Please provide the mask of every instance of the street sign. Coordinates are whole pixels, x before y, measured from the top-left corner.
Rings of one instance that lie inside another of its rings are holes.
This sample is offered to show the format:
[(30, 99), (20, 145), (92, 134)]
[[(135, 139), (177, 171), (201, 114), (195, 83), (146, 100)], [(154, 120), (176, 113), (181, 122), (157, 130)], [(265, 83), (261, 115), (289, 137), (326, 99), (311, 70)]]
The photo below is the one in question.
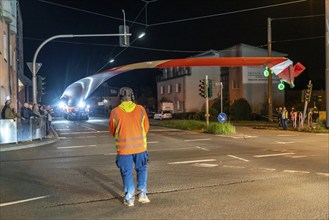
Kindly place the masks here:
[(224, 123), (227, 119), (227, 115), (224, 113), (220, 113), (218, 116), (218, 121), (222, 123)]
[[(35, 69), (36, 73), (34, 74), (38, 74), (37, 73), (41, 67), (42, 65), (42, 63), (35, 63), (36, 67), (35, 66), (36, 70)], [(33, 73), (32, 62), (28, 62), (26, 63), (31, 72)]]

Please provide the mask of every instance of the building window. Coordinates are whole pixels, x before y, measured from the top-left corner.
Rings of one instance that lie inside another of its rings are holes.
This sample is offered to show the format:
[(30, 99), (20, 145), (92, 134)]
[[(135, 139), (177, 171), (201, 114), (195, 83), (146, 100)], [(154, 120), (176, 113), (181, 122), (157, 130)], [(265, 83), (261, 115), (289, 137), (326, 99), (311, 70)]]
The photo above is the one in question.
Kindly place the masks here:
[(233, 80), (233, 86), (232, 84), (233, 89), (239, 89), (239, 81), (237, 80)]
[(7, 51), (8, 53), (7, 48), (7, 42), (8, 44), (7, 40), (7, 36), (5, 32), (4, 31), (3, 37), (3, 41), (4, 49), (3, 47), (4, 52), (3, 50), (4, 54), (4, 58), (7, 62), (8, 56)]
[(172, 93), (172, 86), (170, 85), (168, 85), (168, 94), (171, 93)]
[(180, 83), (176, 83), (176, 93), (178, 93), (182, 90), (181, 89)]
[(176, 105), (177, 103), (177, 110), (180, 110), (180, 101), (177, 101)]
[(164, 86), (161, 86), (160, 89), (160, 94), (164, 94)]

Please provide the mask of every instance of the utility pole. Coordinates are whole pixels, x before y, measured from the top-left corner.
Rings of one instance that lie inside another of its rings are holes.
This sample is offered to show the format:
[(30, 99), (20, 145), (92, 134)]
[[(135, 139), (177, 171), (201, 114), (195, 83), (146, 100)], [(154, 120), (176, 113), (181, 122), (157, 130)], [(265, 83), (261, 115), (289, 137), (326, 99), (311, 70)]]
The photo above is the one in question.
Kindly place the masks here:
[(325, 9), (326, 17), (325, 15), (326, 35), (325, 39), (326, 51), (326, 67), (325, 71), (326, 83), (325, 87), (326, 89), (326, 127), (329, 128), (329, 0), (326, 0), (325, 3)]
[[(272, 112), (273, 106), (273, 91), (272, 78), (272, 74), (271, 70), (269, 70), (270, 72), (268, 78), (268, 109), (269, 121), (272, 122), (273, 122), (273, 110)], [(272, 20), (269, 16), (268, 21), (268, 57), (272, 57), (272, 37), (271, 22)]]

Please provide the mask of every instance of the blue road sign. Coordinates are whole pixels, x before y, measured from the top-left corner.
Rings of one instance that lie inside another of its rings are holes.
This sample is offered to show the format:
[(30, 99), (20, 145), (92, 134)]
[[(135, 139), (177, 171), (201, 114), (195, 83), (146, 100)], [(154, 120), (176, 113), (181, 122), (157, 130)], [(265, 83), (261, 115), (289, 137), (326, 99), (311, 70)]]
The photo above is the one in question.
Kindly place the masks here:
[(224, 123), (227, 119), (227, 115), (224, 113), (220, 113), (218, 116), (218, 121), (222, 123)]

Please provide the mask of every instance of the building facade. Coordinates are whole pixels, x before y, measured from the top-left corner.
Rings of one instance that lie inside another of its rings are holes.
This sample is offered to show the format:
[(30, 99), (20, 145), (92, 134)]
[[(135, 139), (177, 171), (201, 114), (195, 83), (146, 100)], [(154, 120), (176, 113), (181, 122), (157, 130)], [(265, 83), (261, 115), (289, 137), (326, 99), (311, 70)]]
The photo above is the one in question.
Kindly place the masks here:
[[(211, 101), (220, 98), (220, 81), (223, 86), (222, 91), (223, 99), (228, 100), (230, 104), (241, 98), (246, 99), (250, 104), (253, 113), (260, 113), (266, 106), (268, 98), (268, 92), (267, 79), (263, 74), (265, 67), (245, 67), (178, 67), (162, 69), (162, 73), (157, 78), (157, 93), (158, 107), (163, 102), (172, 102), (174, 105), (174, 113), (191, 112), (200, 112), (204, 111), (205, 99), (199, 95), (199, 88), (200, 80), (204, 79), (208, 74), (208, 79), (212, 80), (212, 91), (213, 95), (209, 100)], [(244, 44), (239, 44), (232, 47), (219, 51), (210, 50), (210, 51), (200, 54), (194, 57), (267, 57), (267, 50)], [(273, 74), (273, 106), (282, 106), (284, 103), (284, 91), (275, 89), (280, 82), (279, 78)], [(284, 56), (287, 54), (272, 52), (273, 56)]]
[(28, 86), (25, 85), (31, 85), (31, 81), (26, 77), (24, 76), (23, 63), (24, 65), (23, 50), (23, 24), (18, 1), (13, 0), (13, 1), (0, 0), (0, 70), (0, 108), (2, 109), (6, 100), (9, 99), (13, 102), (16, 107), (16, 111), (26, 99), (26, 93), (25, 91)]

